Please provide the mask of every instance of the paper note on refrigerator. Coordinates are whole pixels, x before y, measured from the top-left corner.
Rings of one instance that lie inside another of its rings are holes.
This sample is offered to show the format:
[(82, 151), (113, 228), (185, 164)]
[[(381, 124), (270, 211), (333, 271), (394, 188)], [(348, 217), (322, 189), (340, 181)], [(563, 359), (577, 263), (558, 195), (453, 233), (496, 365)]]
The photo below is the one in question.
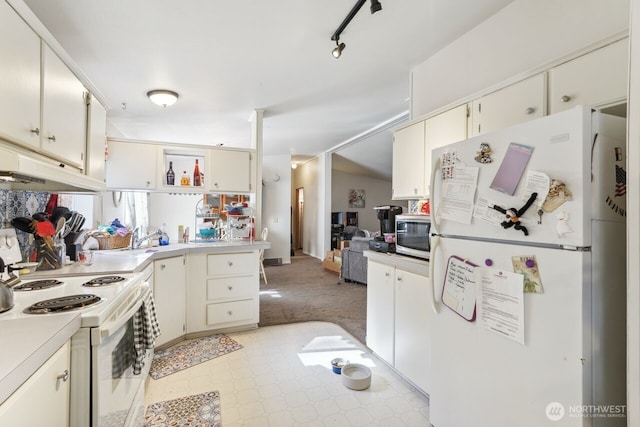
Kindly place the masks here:
[(470, 321), (474, 321), (476, 316), (476, 300), (477, 276), (476, 272), (477, 266), (469, 261), (457, 256), (451, 256), (448, 261), (443, 287), (442, 302), (448, 307), (466, 320)]
[(437, 215), (442, 218), (470, 225), (473, 211), (473, 203), (477, 185), (479, 168), (475, 167), (458, 166), (455, 169), (453, 176), (446, 180), (442, 180), (442, 187), (440, 200)]
[(481, 268), (480, 272), (481, 278), (481, 287), (478, 299), (480, 307), (482, 320), (487, 329), (524, 345), (524, 298), (523, 289), (524, 275), (490, 268)]

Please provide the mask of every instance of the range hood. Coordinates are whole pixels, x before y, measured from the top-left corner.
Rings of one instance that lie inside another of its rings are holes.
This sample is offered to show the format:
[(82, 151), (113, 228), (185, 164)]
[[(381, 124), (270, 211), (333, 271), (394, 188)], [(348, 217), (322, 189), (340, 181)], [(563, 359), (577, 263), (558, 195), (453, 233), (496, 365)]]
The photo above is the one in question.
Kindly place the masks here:
[(24, 153), (5, 146), (0, 146), (0, 188), (17, 190), (38, 191), (73, 192), (95, 192), (104, 191), (106, 187), (104, 182), (90, 177), (61, 164), (55, 165), (52, 160), (44, 158), (40, 159), (37, 154)]

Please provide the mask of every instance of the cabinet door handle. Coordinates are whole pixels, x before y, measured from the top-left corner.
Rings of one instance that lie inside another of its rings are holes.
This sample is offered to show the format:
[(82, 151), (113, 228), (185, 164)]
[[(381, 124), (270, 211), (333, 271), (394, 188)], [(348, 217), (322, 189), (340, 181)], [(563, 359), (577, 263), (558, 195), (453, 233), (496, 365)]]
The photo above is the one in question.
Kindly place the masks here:
[(39, 136), (40, 132), (39, 128), (34, 128), (36, 129), (31, 129), (31, 133), (35, 133), (34, 134)]
[(402, 277), (397, 277), (397, 281), (402, 281)]
[(230, 309), (228, 312), (229, 317), (230, 316), (234, 315), (233, 314), (233, 313)]
[(534, 113), (535, 111), (536, 110), (532, 107), (528, 107), (525, 111), (525, 114), (529, 115)]
[(561, 101), (565, 103), (570, 101), (571, 99), (571, 97), (567, 95), (565, 95), (561, 97)]
[(166, 267), (167, 266), (163, 264), (160, 266), (161, 270), (164, 270)]
[(233, 290), (233, 286), (230, 286), (229, 284), (228, 289), (229, 291)]
[(64, 370), (64, 372), (56, 377), (58, 379), (56, 380), (61, 380), (64, 382), (66, 382), (69, 378), (69, 372), (68, 370)]
[(56, 140), (56, 139), (55, 135), (51, 135), (53, 136), (48, 136), (50, 137), (46, 138), (52, 142), (55, 142)]
[(150, 181), (146, 181), (146, 186), (149, 187), (151, 183)]
[(228, 266), (231, 267), (233, 266), (233, 262), (232, 261), (228, 261)]
[(385, 276), (388, 277), (390, 276), (390, 273), (389, 272), (385, 272)]

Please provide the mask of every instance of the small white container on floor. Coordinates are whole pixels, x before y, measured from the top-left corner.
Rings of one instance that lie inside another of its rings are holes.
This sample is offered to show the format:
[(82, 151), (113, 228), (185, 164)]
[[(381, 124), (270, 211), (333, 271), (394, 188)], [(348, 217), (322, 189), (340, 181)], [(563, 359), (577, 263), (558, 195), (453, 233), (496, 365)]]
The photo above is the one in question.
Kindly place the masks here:
[(354, 390), (363, 390), (369, 388), (371, 383), (371, 370), (364, 365), (355, 363), (348, 363), (342, 367), (342, 372), (341, 370), (343, 384), (347, 387)]

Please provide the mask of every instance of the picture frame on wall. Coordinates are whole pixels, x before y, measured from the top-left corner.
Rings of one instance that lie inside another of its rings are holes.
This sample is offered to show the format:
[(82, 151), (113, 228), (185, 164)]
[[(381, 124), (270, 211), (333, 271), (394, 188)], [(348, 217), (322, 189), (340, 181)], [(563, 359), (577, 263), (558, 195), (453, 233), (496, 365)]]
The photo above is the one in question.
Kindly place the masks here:
[(350, 189), (348, 197), (349, 198), (348, 203), (349, 208), (365, 208), (365, 189)]

